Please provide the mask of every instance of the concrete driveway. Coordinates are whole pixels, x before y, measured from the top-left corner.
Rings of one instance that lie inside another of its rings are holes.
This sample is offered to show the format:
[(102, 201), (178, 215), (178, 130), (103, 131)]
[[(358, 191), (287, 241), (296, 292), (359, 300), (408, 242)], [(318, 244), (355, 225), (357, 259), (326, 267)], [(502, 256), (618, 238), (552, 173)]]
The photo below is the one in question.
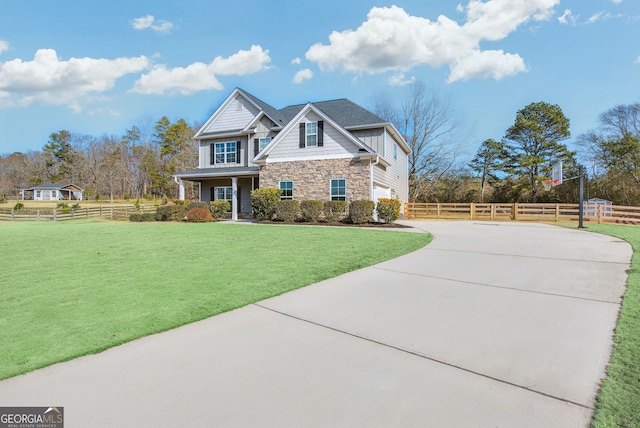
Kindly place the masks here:
[(604, 377), (632, 248), (617, 238), (541, 224), (470, 222), (405, 222), (419, 229), (434, 233), (433, 243), (414, 253), (190, 325), (138, 340), (113, 349), (0, 382), (0, 406), (64, 406), (66, 428), (90, 427), (587, 427), (590, 421), (599, 382)]

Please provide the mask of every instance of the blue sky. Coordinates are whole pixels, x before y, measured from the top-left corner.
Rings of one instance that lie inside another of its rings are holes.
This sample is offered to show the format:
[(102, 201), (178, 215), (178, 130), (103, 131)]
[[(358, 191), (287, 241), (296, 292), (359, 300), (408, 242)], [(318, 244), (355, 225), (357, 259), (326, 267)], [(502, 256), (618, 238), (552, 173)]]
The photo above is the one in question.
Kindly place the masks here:
[(124, 134), (131, 126), (152, 123), (164, 115), (173, 120), (183, 118), (192, 124), (203, 123), (234, 88), (239, 86), (277, 108), (292, 104), (346, 97), (368, 108), (378, 90), (402, 94), (410, 81), (419, 80), (448, 100), (465, 128), (463, 145), (471, 157), (486, 138), (500, 139), (515, 120), (516, 112), (531, 102), (542, 101), (559, 105), (571, 122), (572, 139), (598, 125), (598, 115), (616, 105), (640, 102), (640, 9), (638, 0), (539, 0), (403, 1), (370, 3), (363, 1), (328, 0), (308, 4), (286, 0), (277, 2), (200, 0), (152, 1), (0, 0), (0, 154), (42, 149), (51, 133), (63, 130), (95, 136)]

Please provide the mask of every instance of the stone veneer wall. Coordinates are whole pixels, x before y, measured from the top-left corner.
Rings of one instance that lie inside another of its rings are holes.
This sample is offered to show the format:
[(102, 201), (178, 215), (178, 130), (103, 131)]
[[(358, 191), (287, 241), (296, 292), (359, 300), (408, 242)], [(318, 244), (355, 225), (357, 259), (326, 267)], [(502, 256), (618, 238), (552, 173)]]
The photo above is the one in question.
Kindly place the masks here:
[(346, 196), (347, 202), (363, 199), (367, 200), (371, 199), (370, 190), (370, 175), (369, 160), (362, 160), (354, 158), (334, 159), (301, 161), (279, 162), (269, 163), (260, 167), (260, 187), (272, 187), (279, 188), (281, 181), (293, 181), (293, 197), (297, 200), (319, 200), (324, 201), (330, 199), (330, 187), (332, 179), (346, 179)]

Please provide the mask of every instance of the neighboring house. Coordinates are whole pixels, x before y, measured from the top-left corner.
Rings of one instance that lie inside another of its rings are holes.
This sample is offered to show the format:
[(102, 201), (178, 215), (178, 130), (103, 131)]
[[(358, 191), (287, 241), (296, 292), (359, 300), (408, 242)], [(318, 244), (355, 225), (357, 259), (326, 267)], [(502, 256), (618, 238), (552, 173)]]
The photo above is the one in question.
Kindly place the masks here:
[(41, 185), (21, 190), (22, 199), (45, 200), (61, 200), (66, 199), (70, 200), (72, 199), (83, 200), (83, 190), (73, 184), (63, 184), (47, 183)]
[(200, 183), (200, 201), (227, 200), (232, 204), (232, 218), (251, 213), (250, 191), (261, 187), (273, 187), (282, 189), (282, 199), (310, 200), (377, 200), (382, 197), (398, 198), (404, 203), (408, 201), (408, 157), (410, 149), (396, 128), (390, 123), (347, 99), (342, 99), (289, 106), (278, 110), (241, 89), (236, 88), (193, 137), (199, 142), (199, 164), (197, 169), (176, 174), (175, 178), (180, 186), (180, 198), (184, 199), (184, 180)]

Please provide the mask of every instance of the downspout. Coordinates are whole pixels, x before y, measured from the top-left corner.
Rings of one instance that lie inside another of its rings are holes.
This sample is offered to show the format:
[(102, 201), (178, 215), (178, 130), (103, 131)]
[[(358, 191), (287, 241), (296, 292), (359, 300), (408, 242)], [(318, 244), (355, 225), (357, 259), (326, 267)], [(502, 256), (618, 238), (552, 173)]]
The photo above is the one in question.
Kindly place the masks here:
[(380, 156), (376, 154), (376, 158), (375, 162), (371, 162), (371, 159), (370, 162), (370, 200), (373, 200), (374, 196), (374, 175), (373, 170), (374, 172), (374, 166), (378, 165), (380, 161)]

